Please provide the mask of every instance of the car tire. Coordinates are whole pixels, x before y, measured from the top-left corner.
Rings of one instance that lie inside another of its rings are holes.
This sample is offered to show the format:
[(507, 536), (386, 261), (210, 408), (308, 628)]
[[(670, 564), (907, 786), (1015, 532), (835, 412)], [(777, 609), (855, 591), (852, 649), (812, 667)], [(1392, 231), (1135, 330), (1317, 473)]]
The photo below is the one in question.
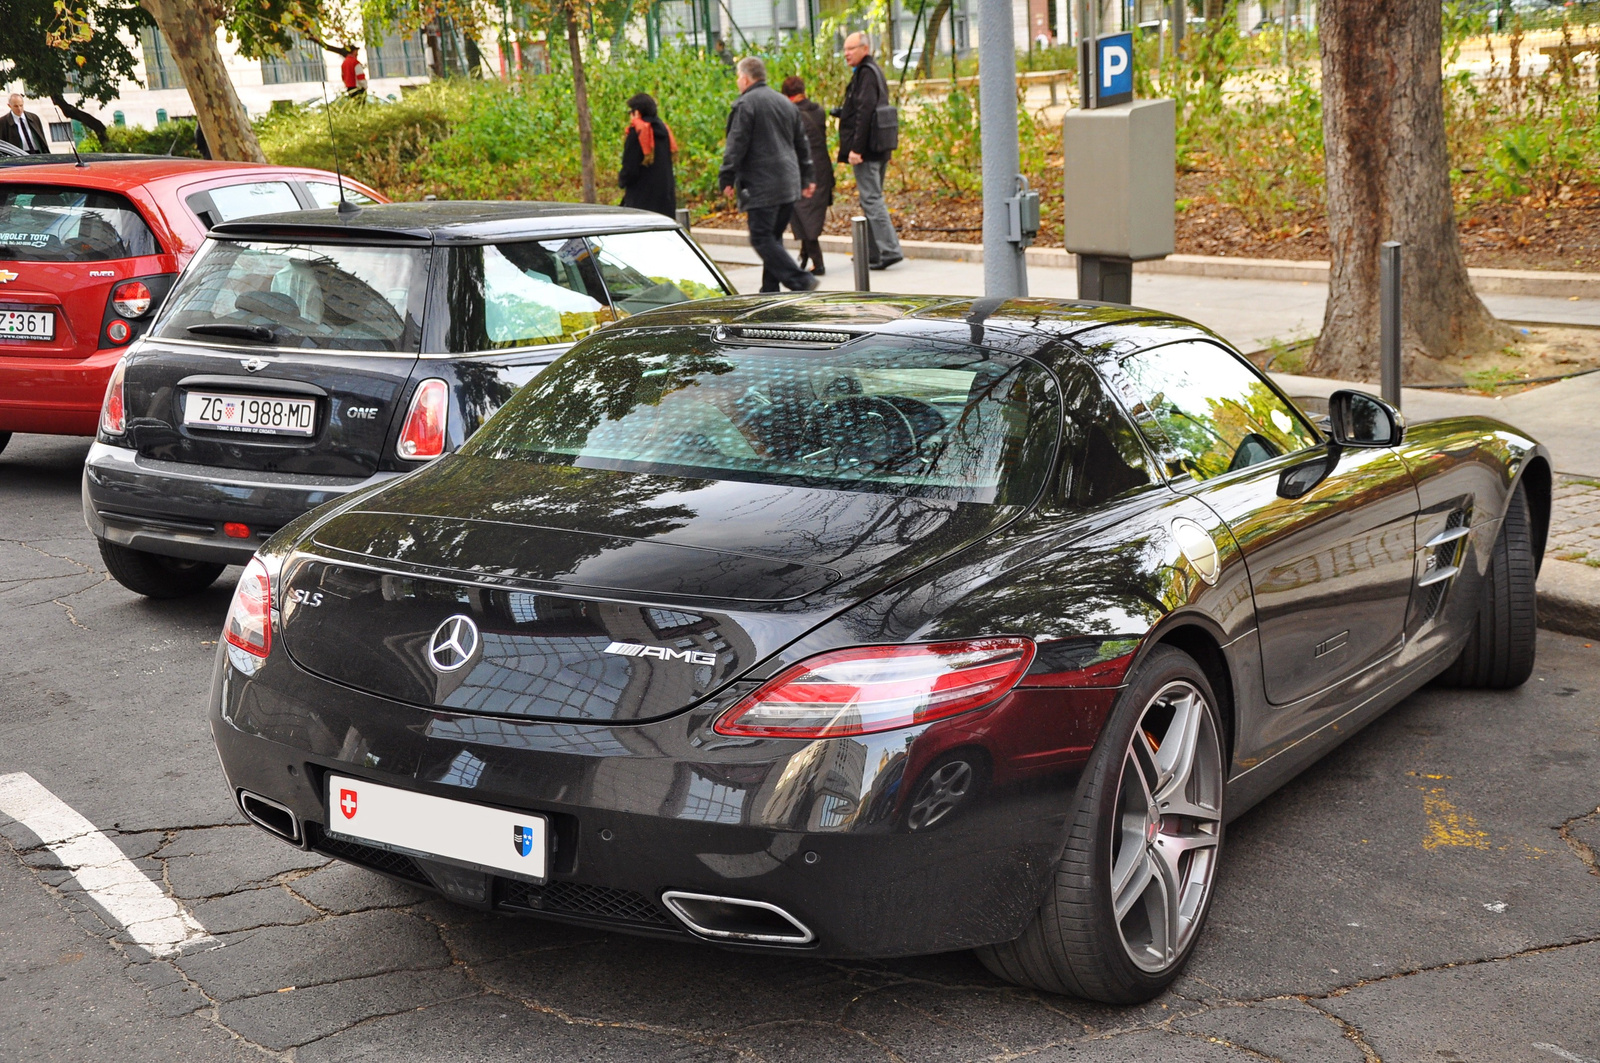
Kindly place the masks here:
[[(1176, 978), (1199, 936), (1210, 905), (1221, 850), (1225, 760), (1223, 729), (1209, 681), (1191, 656), (1173, 647), (1157, 646), (1139, 666), (1104, 729), (1080, 783), (1066, 845), (1045, 898), (1027, 929), (1015, 941), (976, 949), (977, 958), (995, 975), (1021, 986), (1117, 1005), (1140, 1003), (1157, 995)], [(1158, 807), (1181, 807), (1200, 816), (1158, 814)], [(1177, 904), (1164, 903), (1176, 886)], [(1166, 764), (1158, 749), (1170, 749)]]
[(1514, 491), (1492, 550), (1477, 611), (1467, 643), (1457, 658), (1439, 677), (1441, 684), (1464, 688), (1509, 689), (1522, 685), (1532, 674), (1536, 655), (1537, 621), (1537, 576), (1531, 519), (1525, 491), (1520, 482)]
[(99, 550), (106, 568), (117, 582), (135, 593), (154, 599), (173, 599), (197, 594), (212, 585), (225, 568), (225, 564), (174, 558), (133, 549), (99, 539)]

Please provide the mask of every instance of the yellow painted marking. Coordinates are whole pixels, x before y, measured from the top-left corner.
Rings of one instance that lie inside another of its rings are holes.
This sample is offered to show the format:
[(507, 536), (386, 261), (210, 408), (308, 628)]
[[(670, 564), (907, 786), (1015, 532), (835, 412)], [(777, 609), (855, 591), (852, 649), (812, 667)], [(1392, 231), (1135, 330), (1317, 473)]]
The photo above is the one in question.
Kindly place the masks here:
[(1445, 798), (1444, 788), (1422, 788), (1424, 793), (1423, 809), (1428, 822), (1428, 829), (1423, 841), (1423, 848), (1430, 849), (1448, 847), (1491, 848), (1488, 834), (1480, 829), (1471, 815), (1459, 810)]

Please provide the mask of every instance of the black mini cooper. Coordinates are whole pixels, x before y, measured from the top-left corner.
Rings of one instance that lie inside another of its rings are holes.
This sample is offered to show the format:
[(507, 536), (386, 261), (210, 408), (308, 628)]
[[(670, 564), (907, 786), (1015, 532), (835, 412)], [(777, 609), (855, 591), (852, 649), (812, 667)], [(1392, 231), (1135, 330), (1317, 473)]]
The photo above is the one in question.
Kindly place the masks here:
[(305, 511), (353, 490), (411, 471), (459, 445), (524, 383), (581, 337), (609, 322), (662, 305), (731, 292), (726, 280), (670, 218), (643, 211), (566, 204), (430, 202), (366, 206), (352, 215), (328, 210), (259, 217), (212, 227), (205, 247), (183, 274), (148, 335), (132, 346), (112, 375), (83, 480), (84, 513), (112, 576), (137, 593), (164, 599), (209, 587), (228, 563), (243, 564), (272, 533)]
[(248, 565), (231, 606), (214, 671), (210, 721), (234, 801), (256, 824), (293, 843), (429, 887), (465, 904), (639, 932), (816, 955), (881, 957), (976, 947), (990, 969), (1018, 983), (1120, 1003), (1150, 997), (1174, 978), (1200, 933), (1224, 851), (1224, 824), (1428, 680), (1498, 688), (1523, 683), (1534, 664), (1534, 580), (1549, 518), (1551, 471), (1544, 448), (1506, 426), (1479, 417), (1406, 426), (1396, 411), (1364, 393), (1336, 393), (1325, 433), (1211, 332), (1158, 312), (1061, 302), (811, 295), (704, 301), (648, 313), (586, 339), (521, 390), (458, 451), (401, 480), (356, 492), (285, 527)]

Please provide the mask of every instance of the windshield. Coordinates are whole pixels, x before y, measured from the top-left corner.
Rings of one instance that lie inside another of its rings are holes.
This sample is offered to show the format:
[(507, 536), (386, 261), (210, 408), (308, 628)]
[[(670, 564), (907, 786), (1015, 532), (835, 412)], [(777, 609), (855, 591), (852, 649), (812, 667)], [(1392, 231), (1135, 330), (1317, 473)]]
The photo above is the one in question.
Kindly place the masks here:
[(1030, 360), (960, 345), (866, 338), (835, 349), (724, 346), (703, 332), (674, 331), (598, 337), (567, 354), (516, 395), (462, 450), (463, 455), (648, 473), (941, 496), (963, 501), (1018, 504), (1031, 502), (1045, 476), (1059, 428), (1059, 402), (1051, 374)]
[(128, 200), (118, 194), (57, 186), (0, 184), (0, 260), (48, 262), (93, 262), (160, 254), (162, 249), (138, 212)]
[(170, 299), (158, 334), (164, 338), (254, 342), (273, 346), (392, 352), (416, 350), (418, 309), (426, 276), (426, 251), (415, 248), (314, 245), (212, 241), (202, 256), (190, 265)]

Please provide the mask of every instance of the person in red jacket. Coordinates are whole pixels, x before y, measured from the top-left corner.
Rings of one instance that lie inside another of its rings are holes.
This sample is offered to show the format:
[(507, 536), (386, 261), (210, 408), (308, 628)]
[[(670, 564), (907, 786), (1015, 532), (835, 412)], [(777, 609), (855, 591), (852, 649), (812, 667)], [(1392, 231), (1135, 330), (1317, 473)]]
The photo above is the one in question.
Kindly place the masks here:
[(360, 61), (357, 48), (353, 46), (347, 50), (341, 66), (342, 80), (348, 97), (363, 102), (366, 94), (366, 83), (367, 77), (365, 67)]

